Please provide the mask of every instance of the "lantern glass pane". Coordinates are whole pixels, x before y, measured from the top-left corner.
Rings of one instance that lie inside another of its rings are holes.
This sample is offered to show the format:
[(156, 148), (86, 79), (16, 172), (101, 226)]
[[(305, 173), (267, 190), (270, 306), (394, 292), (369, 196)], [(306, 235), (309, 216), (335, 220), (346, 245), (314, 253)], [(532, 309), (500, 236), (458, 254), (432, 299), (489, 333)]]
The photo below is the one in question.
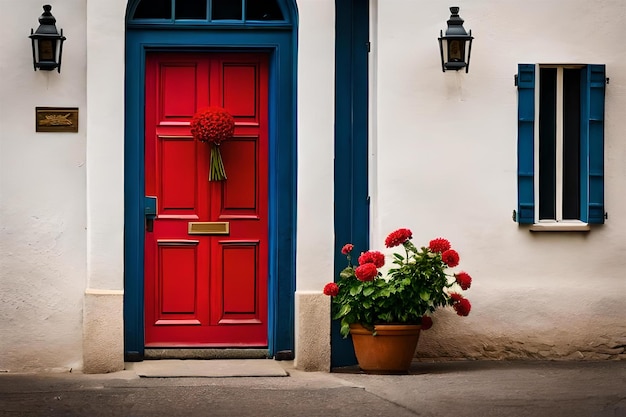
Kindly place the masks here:
[(465, 42), (462, 40), (448, 40), (448, 62), (463, 62), (465, 54), (464, 49), (465, 51)]
[(55, 61), (55, 41), (50, 39), (40, 39), (38, 42), (38, 46), (39, 60), (42, 61)]

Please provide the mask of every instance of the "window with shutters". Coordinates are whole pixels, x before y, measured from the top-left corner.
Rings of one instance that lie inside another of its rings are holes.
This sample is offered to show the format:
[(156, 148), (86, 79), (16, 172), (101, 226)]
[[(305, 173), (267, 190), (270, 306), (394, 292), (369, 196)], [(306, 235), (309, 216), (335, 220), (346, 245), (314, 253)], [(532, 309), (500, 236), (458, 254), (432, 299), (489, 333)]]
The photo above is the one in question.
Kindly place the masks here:
[(589, 230), (589, 224), (604, 223), (604, 111), (605, 65), (548, 65), (520, 64), (518, 70), (518, 199), (517, 222), (524, 224), (532, 224), (531, 230)]

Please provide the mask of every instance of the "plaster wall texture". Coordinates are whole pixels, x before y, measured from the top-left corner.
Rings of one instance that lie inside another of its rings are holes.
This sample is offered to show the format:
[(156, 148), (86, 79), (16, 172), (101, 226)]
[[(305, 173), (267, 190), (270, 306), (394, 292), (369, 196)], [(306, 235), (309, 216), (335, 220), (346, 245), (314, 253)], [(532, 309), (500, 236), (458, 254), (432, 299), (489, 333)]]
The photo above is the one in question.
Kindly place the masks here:
[(298, 158), (297, 236), (295, 314), (295, 345), (296, 367), (306, 370), (330, 370), (330, 300), (319, 291), (333, 277), (334, 215), (333, 211), (334, 191), (333, 183), (334, 163), (334, 40), (335, 36), (334, 17), (334, 0), (300, 0), (298, 4), (299, 22), (298, 45)]
[(327, 282), (332, 279), (333, 272), (334, 218), (334, 188), (333, 184), (334, 168), (334, 100), (335, 8), (333, 0), (302, 0), (298, 2), (299, 22), (298, 45), (298, 197), (297, 206), (297, 279), (296, 284), (298, 290), (319, 290)]
[(98, 373), (120, 370), (124, 368), (123, 308), (124, 268), (124, 130), (125, 18), (126, 0), (109, 1), (100, 0), (87, 2), (87, 50), (99, 52), (89, 55), (86, 68), (86, 84), (89, 113), (87, 124), (89, 134), (86, 151), (87, 161), (87, 238), (86, 242), (87, 258), (87, 292), (85, 296), (83, 331), (83, 356), (85, 372)]
[[(87, 159), (87, 224), (88, 287), (98, 289), (123, 290), (124, 174), (124, 82), (125, 18), (126, 0), (97, 0), (87, 2), (87, 50), (90, 51), (86, 65), (87, 82), (86, 87), (89, 112), (87, 122), (87, 127), (89, 134), (86, 151)], [(121, 321), (121, 310), (118, 317)]]
[[(19, 2), (0, 0), (0, 10), (9, 11), (0, 29), (2, 59), (0, 63), (0, 330), (0, 370), (21, 371), (36, 369), (65, 369), (81, 367), (82, 345), (81, 318), (86, 265), (86, 211), (85, 207), (86, 161), (85, 148), (86, 138), (85, 21), (86, 5), (84, 0), (68, 0), (59, 5), (53, 4), (52, 12), (67, 38), (64, 47), (62, 72), (33, 71), (30, 30), (38, 27), (43, 3), (30, 0)], [(35, 133), (35, 107), (79, 107), (79, 133)]]
[[(425, 356), (508, 358), (533, 357), (564, 358), (623, 358), (626, 335), (625, 282), (623, 275), (626, 244), (624, 235), (626, 199), (622, 191), (626, 150), (621, 137), (625, 123), (620, 116), (626, 106), (626, 50), (614, 47), (623, 35), (622, 23), (626, 15), (626, 5), (621, 1), (458, 1), (465, 28), (475, 35), (469, 72), (441, 72), (437, 39), (440, 29), (445, 29), (449, 11), (439, 5), (403, 1), (377, 2), (378, 31), (372, 45), (376, 54), (376, 129), (374, 133), (371, 164), (377, 173), (372, 189), (376, 204), (373, 216), (373, 249), (382, 249), (386, 234), (399, 227), (411, 228), (417, 245), (426, 245), (430, 239), (441, 236), (449, 239), (462, 257), (457, 271), (464, 270), (473, 275), (474, 283), (467, 295), (474, 305), (469, 318), (456, 317), (450, 310), (436, 313), (434, 329), (423, 334), (418, 350)], [(518, 63), (576, 63), (605, 64), (610, 81), (606, 91), (605, 156), (605, 202), (609, 217), (605, 225), (595, 227), (589, 232), (532, 232), (512, 221), (511, 214), (516, 207), (517, 92), (513, 82)]]

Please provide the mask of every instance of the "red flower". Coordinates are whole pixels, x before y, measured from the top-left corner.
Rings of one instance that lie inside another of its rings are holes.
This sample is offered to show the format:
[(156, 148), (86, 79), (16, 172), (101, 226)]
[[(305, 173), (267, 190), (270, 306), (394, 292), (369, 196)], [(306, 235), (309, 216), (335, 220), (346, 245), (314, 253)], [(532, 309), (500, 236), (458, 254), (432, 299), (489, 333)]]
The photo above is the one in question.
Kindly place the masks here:
[(386, 239), (385, 242), (386, 247), (389, 248), (401, 245), (408, 240), (412, 238), (412, 233), (409, 229), (401, 228), (389, 234)]
[(198, 112), (194, 115), (190, 123), (192, 136), (197, 140), (204, 142), (210, 142), (218, 146), (224, 140), (231, 138), (234, 133), (235, 125), (234, 118), (224, 109), (220, 107), (209, 107)]
[(459, 301), (459, 302), (454, 304), (453, 307), (459, 316), (468, 316), (469, 313), (471, 309), (471, 304), (468, 299), (464, 298), (460, 300)]
[(433, 321), (431, 317), (427, 316), (423, 316), (421, 319), (421, 330), (427, 330), (431, 328), (433, 324)]
[(449, 296), (453, 303), (457, 303), (461, 300), (464, 299), (463, 295), (458, 293), (450, 293)]
[(382, 267), (385, 263), (384, 256), (381, 252), (377, 251), (369, 251), (363, 253), (359, 256), (358, 261), (359, 265), (363, 265), (368, 263), (372, 263), (378, 268)]
[(452, 249), (449, 249), (442, 253), (442, 261), (448, 265), (448, 267), (454, 267), (458, 265), (459, 263), (459, 255), (456, 251)]
[(337, 296), (339, 292), (339, 288), (337, 284), (333, 282), (332, 282), (325, 285), (323, 291), (324, 294), (330, 296)]
[(447, 239), (441, 238), (437, 238), (430, 241), (429, 246), (430, 251), (434, 253), (442, 253), (450, 249), (451, 247), (450, 243)]
[(465, 272), (461, 272), (456, 274), (455, 275), (456, 281), (464, 291), (470, 288), (472, 281), (472, 279), (470, 275)]
[(372, 281), (376, 277), (378, 272), (375, 264), (371, 263), (367, 263), (357, 267), (355, 270), (355, 274), (358, 279), (362, 281)]
[(348, 243), (343, 246), (341, 252), (344, 255), (348, 255), (353, 249), (353, 244)]

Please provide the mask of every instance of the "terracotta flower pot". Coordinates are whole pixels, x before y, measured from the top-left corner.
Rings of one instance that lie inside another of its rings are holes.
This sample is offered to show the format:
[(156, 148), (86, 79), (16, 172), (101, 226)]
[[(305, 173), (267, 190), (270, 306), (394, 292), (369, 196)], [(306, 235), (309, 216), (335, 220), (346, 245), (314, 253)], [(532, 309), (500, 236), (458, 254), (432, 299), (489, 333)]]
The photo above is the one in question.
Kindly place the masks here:
[(359, 324), (351, 324), (350, 329), (356, 356), (360, 367), (365, 373), (380, 374), (398, 374), (407, 373), (412, 361), (418, 341), (421, 327), (420, 325), (391, 324), (375, 325), (376, 335)]

